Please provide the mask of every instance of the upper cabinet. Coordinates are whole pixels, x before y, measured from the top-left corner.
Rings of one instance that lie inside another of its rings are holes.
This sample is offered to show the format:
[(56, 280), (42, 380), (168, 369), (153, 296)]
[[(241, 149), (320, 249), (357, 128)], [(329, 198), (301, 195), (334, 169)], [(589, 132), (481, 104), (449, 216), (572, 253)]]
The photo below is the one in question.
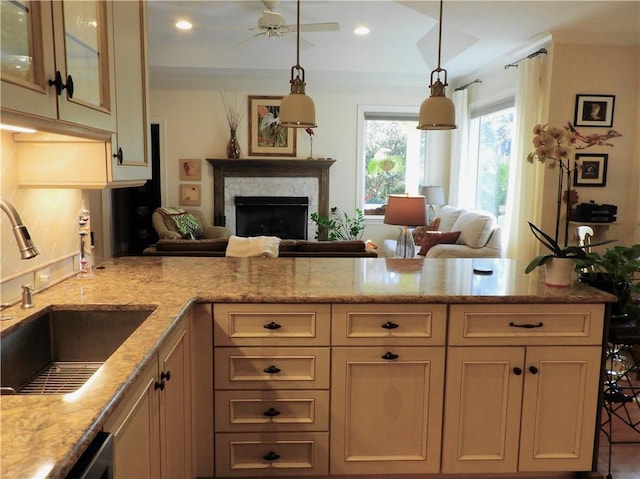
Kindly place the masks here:
[(2, 3), (2, 107), (6, 110), (53, 119), (106, 131), (116, 132), (115, 103), (115, 90), (112, 29), (113, 23), (111, 7), (108, 3), (99, 1), (60, 1), (48, 2), (16, 1)]
[[(2, 2), (2, 80), (1, 99), (3, 121), (32, 127), (44, 133), (36, 135), (20, 134), (14, 136), (18, 145), (16, 154), (21, 155), (19, 181), (22, 187), (56, 187), (101, 188), (139, 185), (151, 177), (147, 94), (146, 1), (60, 1), (50, 2)], [(88, 150), (99, 156), (87, 156)]]

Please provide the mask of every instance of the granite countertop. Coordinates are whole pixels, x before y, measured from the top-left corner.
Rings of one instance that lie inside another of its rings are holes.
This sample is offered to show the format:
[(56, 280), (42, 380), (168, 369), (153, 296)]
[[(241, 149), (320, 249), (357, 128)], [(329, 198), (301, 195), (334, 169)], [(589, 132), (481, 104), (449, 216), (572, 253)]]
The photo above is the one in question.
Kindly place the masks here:
[[(415, 259), (407, 260), (375, 258), (214, 258), (129, 257), (108, 260), (95, 269), (95, 278), (82, 280), (73, 277), (35, 295), (33, 309), (25, 310), (16, 305), (3, 311), (3, 316), (14, 316), (11, 320), (0, 322), (0, 335), (4, 335), (22, 322), (58, 307), (121, 309), (154, 307), (154, 312), (123, 344), (104, 365), (83, 394), (40, 396), (0, 396), (1, 477), (64, 477), (112, 412), (142, 369), (151, 359), (160, 344), (193, 302), (265, 302), (308, 303), (312, 302), (353, 303), (388, 302), (399, 303), (599, 303), (615, 301), (615, 297), (576, 282), (571, 288), (549, 288), (544, 285), (542, 270), (524, 275), (525, 264), (503, 259)], [(488, 275), (474, 274), (474, 267), (488, 267), (494, 272)]]

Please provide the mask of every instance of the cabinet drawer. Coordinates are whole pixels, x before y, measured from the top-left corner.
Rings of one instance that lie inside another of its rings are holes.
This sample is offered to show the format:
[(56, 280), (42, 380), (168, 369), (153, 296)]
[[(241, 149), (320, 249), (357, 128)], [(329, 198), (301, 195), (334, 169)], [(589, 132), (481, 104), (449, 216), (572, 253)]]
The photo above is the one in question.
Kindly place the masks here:
[(218, 346), (257, 346), (272, 345), (276, 346), (285, 345), (297, 346), (316, 345), (328, 345), (330, 337), (330, 304), (286, 304), (214, 304), (214, 313), (215, 328), (214, 335), (214, 344)]
[(458, 345), (600, 345), (602, 341), (604, 318), (604, 304), (570, 304), (488, 305), (451, 305), (449, 328), (449, 344)]
[(220, 391), (216, 393), (215, 408), (216, 421), (215, 426), (216, 432), (241, 432), (258, 431), (262, 432), (291, 431), (328, 431), (329, 392), (320, 390), (296, 391), (242, 391)]
[(216, 389), (328, 389), (329, 381), (329, 348), (252, 348), (216, 348), (214, 352), (214, 380)]
[(446, 305), (434, 304), (405, 304), (401, 305), (391, 304), (342, 304), (333, 306), (332, 315), (332, 344), (337, 345), (388, 345), (392, 344), (401, 345), (445, 345), (446, 315)]
[(308, 476), (328, 475), (328, 433), (249, 433), (231, 434), (221, 433), (216, 435), (216, 477), (237, 477)]

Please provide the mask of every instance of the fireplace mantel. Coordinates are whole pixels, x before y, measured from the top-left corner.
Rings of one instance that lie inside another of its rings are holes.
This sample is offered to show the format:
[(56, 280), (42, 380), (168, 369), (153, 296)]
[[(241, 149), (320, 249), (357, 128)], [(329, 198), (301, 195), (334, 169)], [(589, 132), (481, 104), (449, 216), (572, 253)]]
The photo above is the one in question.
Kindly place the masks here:
[(330, 211), (329, 202), (329, 169), (336, 160), (294, 159), (206, 159), (213, 167), (214, 226), (226, 226), (225, 211), (225, 179), (229, 177), (289, 177), (293, 178), (314, 177), (318, 179), (318, 215), (329, 216)]

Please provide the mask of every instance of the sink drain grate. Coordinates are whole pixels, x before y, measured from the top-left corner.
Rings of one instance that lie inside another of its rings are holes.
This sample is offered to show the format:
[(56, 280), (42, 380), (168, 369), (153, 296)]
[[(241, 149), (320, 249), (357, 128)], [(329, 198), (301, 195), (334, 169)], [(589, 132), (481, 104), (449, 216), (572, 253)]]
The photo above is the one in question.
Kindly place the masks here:
[(104, 363), (96, 362), (54, 362), (46, 368), (24, 387), (20, 389), (19, 394), (36, 395), (59, 394), (64, 394), (73, 392), (80, 388), (99, 368)]

